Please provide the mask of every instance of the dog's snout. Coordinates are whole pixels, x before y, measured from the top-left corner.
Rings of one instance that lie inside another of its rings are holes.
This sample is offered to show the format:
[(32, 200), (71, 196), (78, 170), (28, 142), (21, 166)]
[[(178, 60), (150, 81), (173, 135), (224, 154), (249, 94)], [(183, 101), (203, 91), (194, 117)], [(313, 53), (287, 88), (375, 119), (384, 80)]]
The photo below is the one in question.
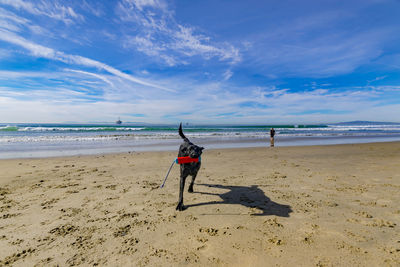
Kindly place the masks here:
[(189, 156), (193, 158), (199, 158), (202, 153), (202, 148), (197, 146), (190, 146), (189, 151)]

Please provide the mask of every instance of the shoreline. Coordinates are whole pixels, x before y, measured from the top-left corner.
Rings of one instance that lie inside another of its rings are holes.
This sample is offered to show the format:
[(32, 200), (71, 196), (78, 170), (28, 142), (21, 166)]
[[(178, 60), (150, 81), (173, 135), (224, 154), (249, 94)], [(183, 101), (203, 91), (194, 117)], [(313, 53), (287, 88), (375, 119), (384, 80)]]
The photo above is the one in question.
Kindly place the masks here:
[[(25, 146), (7, 147), (3, 145), (3, 151), (0, 150), (0, 159), (39, 158), (72, 156), (95, 155), (135, 152), (148, 152), (153, 151), (157, 152), (177, 150), (182, 141), (181, 139), (173, 139), (161, 140), (150, 140), (130, 141), (122, 140), (111, 142), (77, 143), (69, 144), (51, 144), (51, 146), (46, 144), (27, 145)], [(373, 136), (311, 136), (297, 137), (277, 136), (275, 139), (275, 147), (282, 147), (327, 145), (346, 144), (378, 143), (395, 142), (400, 141), (400, 136), (396, 135), (390, 136), (384, 136), (377, 135)], [(239, 138), (223, 139), (201, 138), (190, 138), (193, 142), (208, 149), (246, 148), (269, 147), (269, 138)]]
[[(154, 150), (134, 151), (112, 152), (104, 153), (84, 154), (51, 156), (35, 157), (6, 158), (0, 158), (0, 162), (2, 161), (35, 160), (47, 160), (58, 159), (62, 160), (82, 158), (88, 158), (92, 159), (97, 158), (111, 156), (144, 155), (148, 154), (151, 155), (163, 154), (174, 155), (178, 152), (179, 145), (177, 145), (172, 148), (168, 150)], [(203, 151), (210, 151), (218, 153), (224, 151), (232, 151), (236, 152), (252, 150), (257, 150), (268, 149), (272, 150), (281, 149), (289, 149), (293, 148), (298, 149), (317, 148), (330, 147), (346, 147), (360, 145), (369, 145), (392, 144), (396, 145), (400, 143), (400, 141), (395, 140), (395, 141), (370, 142), (364, 143), (351, 143), (327, 144), (305, 145), (279, 146), (270, 147), (268, 143), (267, 146), (258, 146), (250, 147), (246, 146), (240, 147), (232, 147), (212, 148), (208, 148)]]

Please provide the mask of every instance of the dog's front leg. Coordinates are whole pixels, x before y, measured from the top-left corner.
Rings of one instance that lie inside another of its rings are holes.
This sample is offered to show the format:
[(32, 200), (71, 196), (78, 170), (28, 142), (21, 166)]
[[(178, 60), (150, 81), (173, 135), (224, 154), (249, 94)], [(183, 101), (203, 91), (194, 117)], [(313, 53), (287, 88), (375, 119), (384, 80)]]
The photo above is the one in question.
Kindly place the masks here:
[(188, 175), (186, 174), (187, 175), (182, 174), (180, 178), (180, 184), (179, 199), (178, 204), (176, 208), (176, 210), (183, 211), (185, 208), (183, 204), (183, 194), (185, 183), (185, 181)]

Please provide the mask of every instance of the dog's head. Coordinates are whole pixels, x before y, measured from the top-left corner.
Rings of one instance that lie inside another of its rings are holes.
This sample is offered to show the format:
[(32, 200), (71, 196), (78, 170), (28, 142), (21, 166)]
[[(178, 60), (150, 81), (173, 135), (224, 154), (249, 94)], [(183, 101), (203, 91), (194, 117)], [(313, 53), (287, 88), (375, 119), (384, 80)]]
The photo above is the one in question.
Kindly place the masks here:
[(184, 157), (188, 156), (192, 158), (196, 158), (200, 157), (204, 148), (199, 146), (195, 145), (189, 141), (190, 142), (185, 141), (181, 146), (179, 152), (179, 156)]

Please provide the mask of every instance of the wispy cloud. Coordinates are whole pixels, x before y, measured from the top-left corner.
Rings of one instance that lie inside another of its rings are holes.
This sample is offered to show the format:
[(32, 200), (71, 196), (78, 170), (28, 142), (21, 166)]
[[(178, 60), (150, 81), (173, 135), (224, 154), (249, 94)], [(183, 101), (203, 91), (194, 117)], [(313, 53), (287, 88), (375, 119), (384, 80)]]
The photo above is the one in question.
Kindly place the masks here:
[(66, 69), (64, 70), (66, 71), (73, 72), (87, 75), (95, 77), (105, 82), (112, 87), (115, 88), (115, 85), (107, 78), (102, 75), (85, 71), (80, 70)]
[(225, 80), (229, 80), (233, 75), (233, 72), (229, 69), (225, 71), (223, 75), (223, 79)]
[(135, 49), (157, 60), (162, 59), (167, 65), (172, 66), (183, 64), (187, 64), (186, 58), (198, 56), (207, 60), (213, 58), (235, 64), (241, 61), (241, 56), (238, 49), (232, 45), (227, 43), (223, 43), (213, 42), (210, 37), (196, 32), (195, 28), (178, 23), (174, 17), (173, 12), (169, 11), (167, 3), (162, 0), (124, 0), (119, 3), (117, 10), (123, 23), (132, 23), (136, 25), (137, 32), (133, 35), (128, 33), (125, 38), (124, 47)]
[[(218, 123), (222, 120), (226, 123), (261, 123), (282, 122), (283, 118), (287, 122), (332, 122), (354, 118), (372, 118), (371, 110), (376, 110), (375, 117), (388, 116), (388, 109), (381, 107), (386, 98), (393, 98), (400, 97), (400, 87), (377, 87), (349, 88), (339, 91), (332, 89), (317, 89), (305, 92), (294, 92), (288, 89), (274, 88), (239, 88), (246, 92), (246, 97), (238, 92), (234, 93), (223, 85), (205, 83), (197, 85), (188, 80), (183, 82), (185, 87), (191, 88), (191, 94), (181, 94), (179, 98), (171, 94), (160, 98), (154, 93), (137, 98), (133, 102), (131, 96), (127, 93), (128, 98), (122, 100), (123, 92), (117, 92), (118, 99), (107, 95), (115, 93), (110, 84), (114, 84), (119, 88), (128, 84), (116, 84), (115, 76), (108, 77), (87, 72), (67, 69), (67, 72), (78, 75), (70, 78), (67, 73), (53, 74), (52, 78), (76, 79), (81, 85), (76, 87), (77, 82), (74, 82), (75, 86), (65, 87), (62, 82), (59, 87), (55, 85), (48, 88), (23, 91), (13, 94), (7, 93), (14, 91), (10, 88), (0, 88), (0, 98), (7, 98), (7, 101), (3, 102), (0, 112), (6, 109), (10, 112), (19, 108), (12, 103), (24, 103), (28, 106), (44, 102), (48, 110), (55, 111), (62, 105), (64, 110), (72, 112), (62, 115), (63, 120), (72, 120), (80, 112), (85, 114), (85, 119), (92, 121), (105, 119), (103, 114), (99, 114), (94, 110), (107, 107), (107, 115), (113, 119), (120, 114), (144, 114), (139, 119), (143, 121), (161, 122), (166, 123), (181, 119), (199, 123)], [(385, 119), (394, 119), (398, 105), (392, 104), (390, 109), (393, 114)], [(108, 84), (108, 91), (101, 94), (93, 95), (94, 90), (104, 90)], [(9, 73), (3, 75), (13, 76), (17, 79), (22, 79), (21, 75)], [(31, 113), (39, 117), (41, 111), (32, 110)], [(126, 120), (138, 120), (132, 116), (127, 115)], [(172, 79), (166, 83), (172, 84), (176, 82)], [(26, 72), (25, 76), (34, 75)], [(97, 79), (102, 83), (94, 83)], [(212, 91), (207, 90), (214, 87)], [(50, 96), (49, 90), (53, 92)]]
[(93, 67), (104, 70), (119, 77), (144, 86), (158, 88), (167, 91), (174, 92), (174, 90), (149, 82), (139, 79), (131, 75), (124, 73), (119, 70), (101, 62), (77, 55), (70, 55), (29, 41), (22, 37), (8, 31), (0, 30), (0, 40), (1, 40), (17, 45), (26, 49), (31, 52), (33, 56), (46, 58), (54, 60), (63, 62), (69, 64), (75, 64), (88, 67)]
[(22, 26), (23, 26), (29, 23), (29, 20), (16, 15), (15, 14), (4, 9), (0, 7), (0, 28), (2, 28), (11, 31), (18, 32), (22, 30)]
[(96, 5), (93, 5), (89, 3), (85, 0), (83, 0), (82, 4), (82, 8), (92, 14), (98, 17), (105, 15), (105, 11), (103, 10), (101, 2), (97, 1), (96, 0)]
[(388, 76), (386, 75), (384, 76), (380, 76), (375, 78), (371, 80), (367, 80), (367, 83), (370, 84), (374, 82), (376, 82), (384, 79)]
[(20, 33), (26, 30), (30, 32), (34, 35), (41, 36), (52, 37), (54, 36), (53, 32), (49, 31), (49, 30), (38, 25), (32, 24), (34, 23), (30, 20), (25, 18), (17, 15), (13, 12), (4, 9), (0, 7), (0, 29), (16, 33)]
[(162, 0), (124, 0), (124, 2), (125, 2), (136, 7), (141, 11), (145, 8), (148, 7), (162, 9), (166, 10), (167, 6), (165, 2)]
[(63, 5), (58, 1), (35, 1), (34, 2), (19, 0), (0, 0), (0, 4), (11, 6), (16, 9), (25, 11), (35, 15), (39, 15), (46, 16), (50, 18), (62, 21), (67, 24), (74, 23), (76, 20), (81, 21), (85, 18), (81, 15), (76, 13), (72, 7)]

